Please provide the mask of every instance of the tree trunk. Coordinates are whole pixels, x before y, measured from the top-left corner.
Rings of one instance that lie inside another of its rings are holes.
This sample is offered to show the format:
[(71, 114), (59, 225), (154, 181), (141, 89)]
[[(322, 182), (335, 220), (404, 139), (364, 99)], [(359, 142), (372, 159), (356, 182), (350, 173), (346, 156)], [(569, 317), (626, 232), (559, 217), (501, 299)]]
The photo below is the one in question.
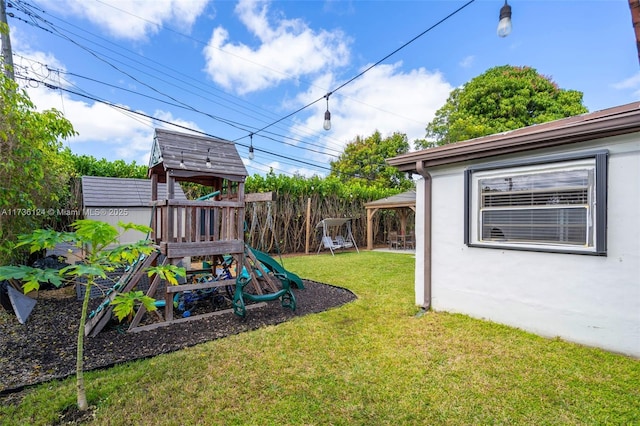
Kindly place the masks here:
[(88, 405), (84, 381), (83, 368), (83, 350), (85, 327), (86, 319), (90, 296), (90, 291), (94, 281), (93, 277), (89, 277), (87, 280), (83, 303), (77, 340), (76, 378), (77, 377), (76, 385), (77, 389), (77, 403), (79, 411), (84, 411), (88, 409)]

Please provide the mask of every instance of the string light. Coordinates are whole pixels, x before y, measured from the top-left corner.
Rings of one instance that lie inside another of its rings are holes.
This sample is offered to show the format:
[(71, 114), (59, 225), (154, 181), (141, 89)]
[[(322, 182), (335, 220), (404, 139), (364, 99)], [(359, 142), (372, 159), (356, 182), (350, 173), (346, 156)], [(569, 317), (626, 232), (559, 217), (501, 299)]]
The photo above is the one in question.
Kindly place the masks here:
[[(424, 31), (366, 69), (342, 84), (331, 92), (324, 96), (327, 102), (327, 109), (325, 113), (325, 121), (323, 124), (323, 128), (328, 124), (330, 130), (330, 113), (328, 107), (328, 96), (350, 83), (364, 74), (416, 40), (451, 18), (455, 15), (474, 2), (476, 0), (468, 0), (466, 3)], [(254, 130), (251, 134), (261, 132), (274, 125), (284, 120), (309, 107), (322, 99), (322, 97), (281, 118), (257, 130)], [(59, 31), (56, 27), (45, 21), (47, 24), (51, 25), (53, 30), (62, 37), (81, 47), (95, 56), (98, 54), (83, 46), (79, 45)], [(185, 103), (180, 102), (150, 86), (145, 85), (156, 92), (164, 95), (186, 107), (192, 109), (192, 107), (188, 107)], [(251, 159), (255, 156), (252, 144), (249, 148), (249, 158)], [(109, 64), (117, 70), (132, 78), (137, 81), (134, 77), (111, 64)], [(306, 162), (295, 159), (291, 160), (308, 165)], [(510, 12), (510, 7), (505, 0), (505, 6)], [(60, 88), (60, 90), (65, 90), (71, 93), (75, 93), (67, 89)], [(23, 11), (29, 15), (33, 14), (29, 11)], [(228, 124), (232, 124), (228, 121), (219, 120)], [(38, 15), (33, 18), (41, 19)], [(220, 119), (217, 117), (210, 117), (216, 119)], [(262, 150), (262, 152), (269, 152)], [(90, 98), (89, 96), (84, 96)]]
[(497, 29), (497, 35), (504, 38), (510, 34), (512, 29), (511, 14), (512, 16), (511, 10), (511, 6), (507, 4), (507, 0), (505, 0), (504, 4), (500, 10), (499, 19), (499, 23)]
[(329, 110), (328, 103), (329, 96), (330, 96), (332, 92), (328, 92), (324, 97), (326, 99), (327, 107), (326, 111), (324, 115), (324, 119), (323, 128), (327, 131), (331, 129), (331, 114)]
[(185, 169), (186, 169), (186, 164), (185, 166), (184, 160), (183, 151), (181, 151), (181, 158), (180, 165), (179, 163), (180, 168)]
[(250, 135), (250, 141), (249, 152), (248, 156), (249, 160), (253, 160), (255, 158), (254, 149), (252, 143), (253, 132)]

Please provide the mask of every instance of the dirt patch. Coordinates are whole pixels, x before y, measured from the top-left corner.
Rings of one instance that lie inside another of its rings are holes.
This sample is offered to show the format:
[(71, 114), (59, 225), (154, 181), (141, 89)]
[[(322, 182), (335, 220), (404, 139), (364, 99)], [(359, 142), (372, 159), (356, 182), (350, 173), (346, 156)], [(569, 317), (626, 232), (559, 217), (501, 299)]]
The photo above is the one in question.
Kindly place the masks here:
[[(268, 302), (266, 306), (248, 310), (245, 319), (229, 313), (196, 320), (136, 333), (128, 333), (125, 326), (112, 323), (95, 337), (85, 339), (85, 369), (90, 370), (178, 350), (190, 346), (270, 325), (281, 323), (295, 317), (319, 312), (348, 303), (356, 298), (354, 294), (345, 289), (311, 281), (304, 280), (305, 289), (293, 289), (297, 302), (297, 308), (295, 312), (281, 306), (279, 301)], [(36, 304), (26, 324), (21, 325), (14, 315), (0, 309), (0, 396), (4, 403), (11, 403), (11, 394), (24, 387), (53, 379), (66, 377), (75, 373), (76, 344), (81, 305), (72, 292), (54, 290), (38, 292)], [(92, 308), (98, 305), (102, 300), (94, 299)]]

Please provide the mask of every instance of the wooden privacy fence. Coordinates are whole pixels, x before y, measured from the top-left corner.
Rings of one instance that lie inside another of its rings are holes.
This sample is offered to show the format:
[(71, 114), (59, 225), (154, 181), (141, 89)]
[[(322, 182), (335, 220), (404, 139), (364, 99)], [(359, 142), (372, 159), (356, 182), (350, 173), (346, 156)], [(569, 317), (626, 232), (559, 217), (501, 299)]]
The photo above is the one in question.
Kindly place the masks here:
[[(358, 247), (366, 247), (366, 211), (364, 204), (371, 200), (347, 199), (341, 198), (334, 195), (322, 196), (313, 193), (309, 197), (301, 196), (293, 196), (287, 193), (277, 193), (276, 200), (271, 203), (247, 203), (245, 218), (248, 230), (254, 230), (246, 234), (246, 241), (251, 246), (267, 252), (294, 253), (304, 253), (306, 244), (307, 209), (309, 211), (311, 231), (310, 238), (310, 252), (315, 253), (321, 243), (321, 236), (315, 228), (316, 224), (325, 218), (333, 218), (348, 217), (352, 218), (352, 231)], [(387, 235), (389, 231), (398, 230), (400, 226), (400, 222), (397, 212), (390, 210), (380, 210), (373, 218), (374, 245), (387, 246)], [(408, 219), (409, 227), (413, 230), (414, 216), (412, 212)]]

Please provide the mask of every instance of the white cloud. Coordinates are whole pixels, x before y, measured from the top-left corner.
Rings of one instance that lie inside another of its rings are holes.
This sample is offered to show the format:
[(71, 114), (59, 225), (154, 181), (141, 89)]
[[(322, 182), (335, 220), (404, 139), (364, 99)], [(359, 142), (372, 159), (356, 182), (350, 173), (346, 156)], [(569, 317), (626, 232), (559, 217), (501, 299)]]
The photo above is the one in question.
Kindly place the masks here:
[[(65, 117), (71, 122), (78, 135), (67, 140), (72, 147), (84, 144), (92, 144), (91, 155), (97, 158), (122, 159), (128, 162), (135, 160), (139, 164), (147, 164), (154, 135), (154, 128), (161, 127), (185, 133), (198, 133), (189, 131), (182, 127), (168, 125), (166, 121), (189, 128), (199, 130), (196, 123), (176, 118), (169, 112), (158, 110), (153, 113), (153, 117), (164, 121), (155, 123), (153, 119), (135, 113), (124, 106), (117, 108), (101, 103), (89, 103), (71, 99), (66, 95), (41, 86), (28, 89), (29, 96), (39, 110), (55, 108), (63, 112)], [(147, 115), (143, 111), (137, 111)]]
[[(198, 135), (202, 136), (202, 130), (196, 123), (192, 121), (188, 121), (180, 118), (175, 118), (172, 113), (160, 110), (156, 110), (153, 115), (153, 117), (164, 121), (156, 126), (160, 127), (178, 132), (191, 134)], [(172, 126), (164, 122), (169, 122), (174, 124), (177, 126)], [(188, 130), (193, 129), (194, 131)]]
[[(385, 137), (395, 132), (405, 133), (411, 145), (415, 139), (424, 138), (426, 125), (432, 120), (436, 112), (446, 101), (452, 88), (440, 72), (430, 72), (423, 68), (415, 69), (405, 73), (401, 69), (401, 62), (390, 65), (380, 65), (374, 68), (330, 97), (329, 102), (329, 109), (331, 113), (332, 129), (328, 132), (322, 131), (322, 120), (326, 105), (325, 101), (318, 102), (314, 107), (315, 112), (300, 125), (293, 129), (294, 133), (306, 132), (310, 129), (318, 129), (319, 144), (341, 150), (357, 136), (367, 137), (377, 130)], [(307, 103), (322, 96), (322, 94), (309, 92), (299, 99), (301, 103)], [(313, 86), (328, 87), (327, 81), (319, 81)], [(328, 162), (327, 157), (318, 155), (316, 160)]]
[[(155, 128), (160, 127), (188, 133), (187, 128), (200, 130), (199, 126), (194, 122), (175, 117), (169, 112), (159, 110), (153, 111), (153, 117), (163, 121), (156, 121), (149, 117), (149, 112), (137, 111), (143, 114), (135, 114), (127, 105), (120, 105), (120, 108), (97, 102), (89, 102), (71, 98), (68, 93), (53, 90), (41, 83), (46, 83), (53, 87), (69, 88), (74, 82), (65, 80), (42, 64), (47, 64), (49, 68), (63, 70), (67, 68), (53, 55), (31, 50), (26, 43), (17, 42), (21, 49), (15, 57), (15, 68), (19, 83), (25, 87), (30, 98), (38, 110), (57, 109), (70, 121), (78, 135), (68, 139), (64, 142), (70, 145), (74, 151), (87, 152), (97, 158), (105, 157), (110, 160), (121, 159), (128, 161), (135, 161), (139, 164), (147, 164)], [(179, 126), (172, 126), (166, 122), (174, 123)]]
[(474, 55), (470, 55), (468, 56), (467, 56), (460, 61), (459, 64), (462, 68), (470, 68), (475, 60), (475, 56)]
[(39, 110), (55, 108), (63, 112), (65, 117), (71, 122), (78, 135), (68, 140), (71, 145), (88, 143), (95, 144), (95, 158), (110, 157), (111, 151), (115, 151), (118, 157), (127, 161), (137, 160), (139, 163), (150, 149), (153, 138), (153, 124), (151, 119), (100, 103), (89, 103), (71, 99), (67, 95), (39, 86), (40, 87), (27, 89), (30, 97)]
[(259, 42), (257, 47), (231, 41), (229, 32), (223, 27), (214, 28), (210, 41), (203, 52), (207, 62), (205, 69), (213, 81), (230, 90), (243, 94), (275, 86), (285, 80), (292, 80), (305, 75), (312, 75), (332, 67), (346, 65), (349, 56), (348, 39), (341, 31), (315, 31), (300, 19), (285, 19), (269, 16), (269, 2), (254, 2), (247, 0), (241, 0), (236, 7), (236, 12), (240, 20)]
[(87, 19), (104, 29), (117, 38), (133, 40), (144, 39), (151, 34), (157, 33), (161, 26), (165, 25), (185, 31), (189, 31), (196, 19), (204, 10), (210, 0), (103, 0), (99, 2), (82, 0), (44, 0), (40, 2), (43, 8), (70, 15), (76, 15)]
[(17, 78), (31, 78), (54, 84), (62, 84), (57, 75), (53, 75), (52, 70), (57, 70), (66, 71), (66, 67), (52, 54), (34, 50), (30, 45), (27, 39), (28, 35), (21, 31), (18, 27), (11, 28), (11, 40), (13, 51), (14, 72)]
[[(49, 70), (56, 69), (66, 72), (66, 66), (51, 54), (33, 50), (19, 33), (14, 39), (17, 53), (14, 57), (14, 64), (19, 83), (25, 87), (31, 100), (39, 111), (55, 108), (63, 113), (72, 124), (78, 135), (64, 141), (77, 152), (86, 152), (97, 158), (105, 157), (110, 160), (121, 159), (128, 161), (135, 161), (139, 164), (147, 164), (155, 128), (160, 127), (188, 133), (183, 127), (200, 130), (199, 126), (194, 122), (174, 117), (171, 113), (160, 110), (153, 111), (152, 116), (163, 121), (155, 121), (149, 117), (150, 112), (140, 111), (143, 115), (136, 114), (125, 104), (121, 108), (113, 107), (103, 103), (73, 99), (68, 93), (54, 90), (37, 81), (47, 83), (53, 87), (72, 88), (75, 81), (67, 81), (65, 76)], [(171, 126), (165, 122), (173, 123), (184, 127)], [(25, 78), (33, 79), (28, 82)]]
[(620, 82), (612, 84), (612, 88), (619, 90), (631, 90), (631, 95), (635, 98), (640, 97), (640, 71), (634, 75)]

